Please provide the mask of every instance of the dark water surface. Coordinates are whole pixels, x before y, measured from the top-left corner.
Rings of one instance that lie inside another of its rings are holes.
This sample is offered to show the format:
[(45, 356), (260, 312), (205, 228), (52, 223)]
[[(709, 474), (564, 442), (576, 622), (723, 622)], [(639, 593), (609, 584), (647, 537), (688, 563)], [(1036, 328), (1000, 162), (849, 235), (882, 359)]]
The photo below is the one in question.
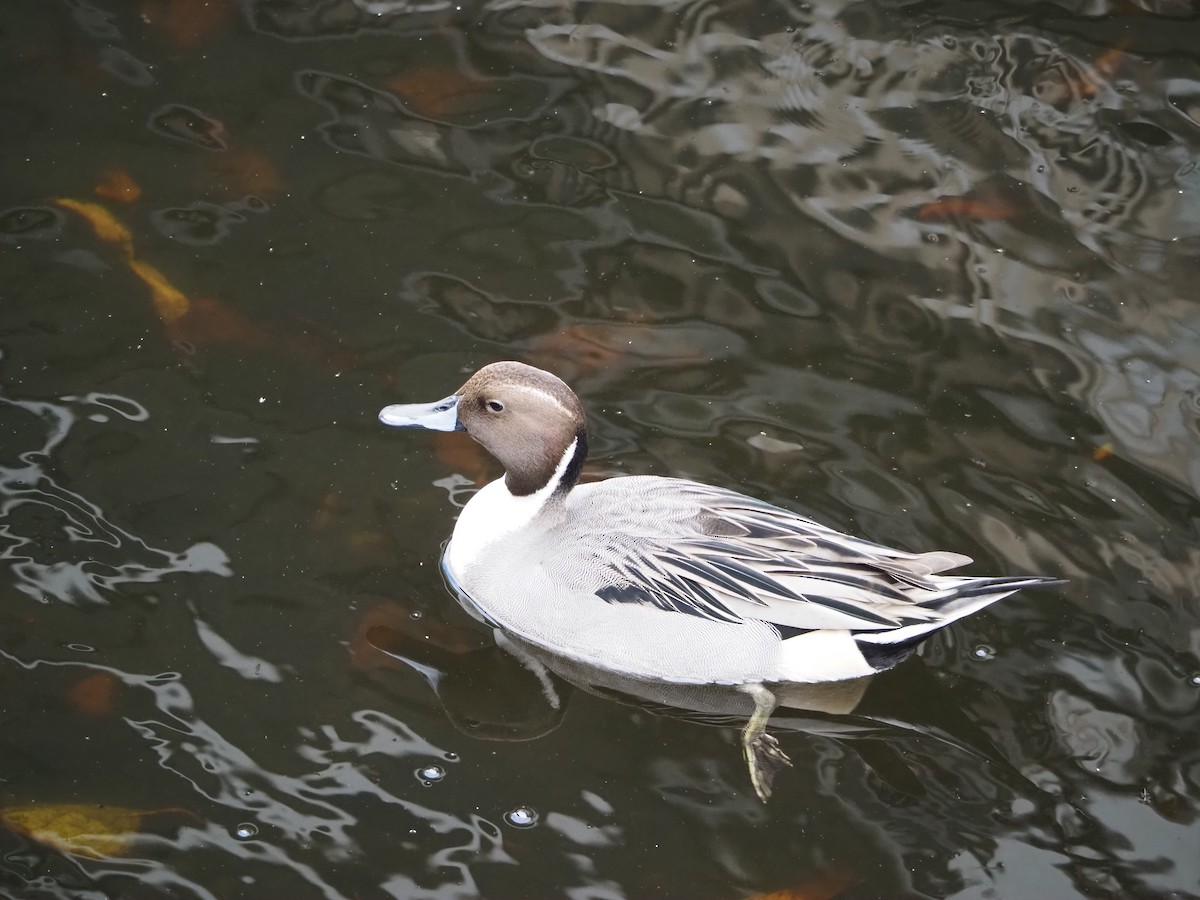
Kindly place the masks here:
[[(1186, 0), (1066, 2), (445, 2), (441, 0), (5, 0), (0, 11), (0, 810), (0, 896), (18, 898), (745, 898), (780, 890), (789, 898), (1200, 897), (1200, 62), (1196, 6)], [(383, 404), (446, 396), (478, 365), (513, 357), (554, 369), (577, 388), (592, 416), (592, 473), (673, 473), (736, 488), (886, 544), (970, 553), (973, 573), (1060, 575), (1068, 585), (1015, 596), (940, 635), (869, 689), (871, 716), (777, 723), (793, 763), (766, 808), (752, 794), (732, 726), (702, 723), (560, 686), (561, 706), (464, 616), (441, 582), (435, 561), (466, 493), (498, 468), (462, 436), (389, 433), (374, 418)], [(117, 831), (108, 844), (62, 845), (72, 831)]]

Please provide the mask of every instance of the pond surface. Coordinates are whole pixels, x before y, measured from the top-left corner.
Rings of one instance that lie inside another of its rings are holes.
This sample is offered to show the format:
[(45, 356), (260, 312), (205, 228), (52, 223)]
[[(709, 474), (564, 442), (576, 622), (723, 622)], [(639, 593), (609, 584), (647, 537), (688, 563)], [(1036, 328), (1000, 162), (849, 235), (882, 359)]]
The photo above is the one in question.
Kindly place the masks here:
[[(1200, 888), (1200, 73), (1195, 6), (1183, 0), (1063, 2), (444, 2), (440, 0), (6, 0), (0, 17), (0, 753), (0, 896), (15, 898), (733, 898), (1200, 897)], [(464, 436), (388, 432), (375, 419), (383, 404), (445, 397), (480, 365), (507, 357), (541, 365), (570, 381), (589, 410), (593, 449), (586, 475), (673, 474), (732, 487), (884, 544), (971, 554), (970, 573), (1062, 576), (1067, 585), (1020, 593), (934, 637), (916, 657), (870, 684), (862, 716), (778, 718), (775, 731), (793, 762), (765, 807), (750, 790), (734, 723), (558, 686), (558, 704), (457, 607), (436, 566), (459, 505), (499, 468)]]

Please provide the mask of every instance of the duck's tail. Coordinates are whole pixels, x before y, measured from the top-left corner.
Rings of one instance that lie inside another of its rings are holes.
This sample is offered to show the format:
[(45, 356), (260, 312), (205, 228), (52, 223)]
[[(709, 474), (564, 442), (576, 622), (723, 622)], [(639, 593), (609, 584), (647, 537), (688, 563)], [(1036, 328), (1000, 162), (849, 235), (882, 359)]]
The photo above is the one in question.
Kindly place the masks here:
[(889, 630), (868, 632), (858, 632), (854, 636), (860, 647), (864, 644), (908, 650), (933, 633), (1019, 590), (1030, 587), (1047, 586), (1066, 583), (1061, 579), (1035, 576), (1019, 577), (979, 577), (945, 578), (945, 581), (958, 581), (958, 585), (948, 584), (952, 592), (931, 604), (924, 604), (936, 610), (937, 615), (929, 620)]

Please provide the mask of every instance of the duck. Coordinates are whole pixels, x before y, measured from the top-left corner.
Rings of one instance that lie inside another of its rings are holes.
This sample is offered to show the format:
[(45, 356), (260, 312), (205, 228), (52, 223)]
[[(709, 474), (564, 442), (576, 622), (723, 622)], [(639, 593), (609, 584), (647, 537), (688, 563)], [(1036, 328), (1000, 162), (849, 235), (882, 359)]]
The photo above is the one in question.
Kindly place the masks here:
[(442, 572), (465, 608), (499, 633), (581, 665), (648, 682), (729, 686), (749, 696), (753, 708), (741, 733), (741, 747), (755, 793), (765, 802), (771, 795), (776, 773), (792, 764), (766, 726), (787, 686), (864, 680), (897, 665), (929, 636), (1021, 589), (1061, 582), (1042, 576), (999, 577), (944, 574), (973, 562), (967, 555), (944, 551), (909, 552), (848, 535), (787, 509), (732, 490), (677, 477), (635, 474), (579, 483), (588, 448), (587, 418), (576, 392), (553, 373), (516, 361), (499, 361), (480, 368), (453, 394), (435, 402), (388, 405), (379, 412), (379, 422), (392, 428), (466, 432), (502, 464), (505, 474), (477, 491), (461, 511), (442, 556)]

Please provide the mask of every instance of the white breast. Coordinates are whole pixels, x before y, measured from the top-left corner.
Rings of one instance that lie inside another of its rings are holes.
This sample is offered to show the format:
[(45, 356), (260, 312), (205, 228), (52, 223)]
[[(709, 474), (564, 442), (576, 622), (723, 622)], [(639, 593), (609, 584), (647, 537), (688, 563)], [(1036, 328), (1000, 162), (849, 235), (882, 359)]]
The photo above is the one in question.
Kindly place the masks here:
[(544, 487), (527, 496), (514, 496), (509, 490), (503, 477), (488, 484), (469, 500), (459, 517), (445, 555), (445, 562), (451, 573), (461, 583), (466, 585), (466, 572), (471, 563), (475, 561), (489, 544), (526, 526), (540, 511), (557, 488), (564, 472), (574, 456), (576, 445), (574, 440), (564, 454), (552, 476)]

